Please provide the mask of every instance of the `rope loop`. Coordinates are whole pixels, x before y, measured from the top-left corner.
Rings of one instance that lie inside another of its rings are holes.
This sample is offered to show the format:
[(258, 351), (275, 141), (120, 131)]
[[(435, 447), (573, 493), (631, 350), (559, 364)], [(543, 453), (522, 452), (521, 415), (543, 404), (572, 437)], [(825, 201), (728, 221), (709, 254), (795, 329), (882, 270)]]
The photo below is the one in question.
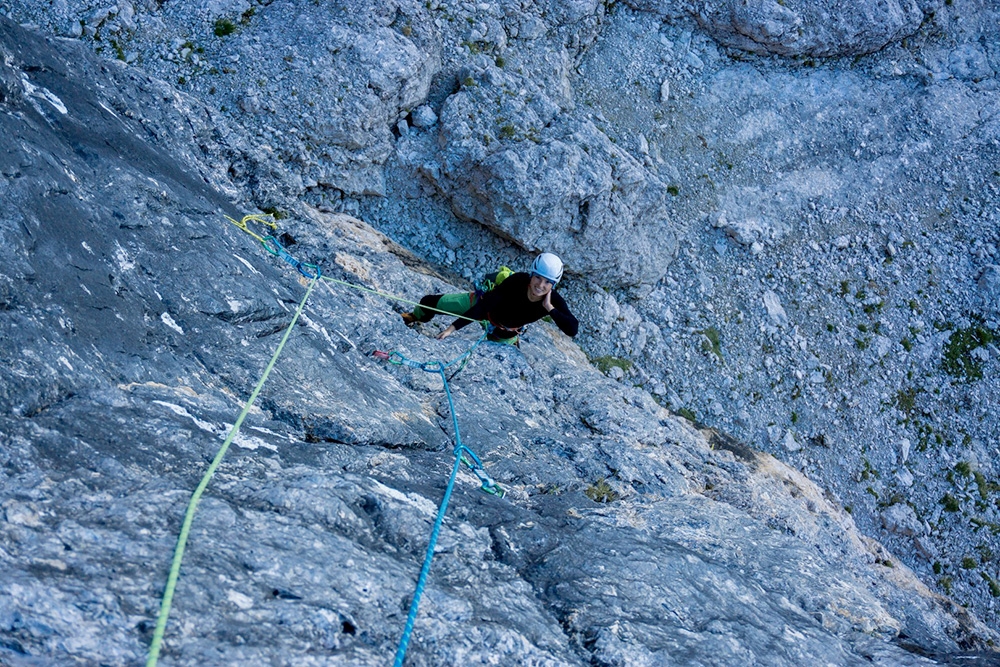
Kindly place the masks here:
[[(434, 360), (423, 362), (411, 359), (397, 351), (386, 352), (376, 349), (371, 355), (396, 365), (402, 365), (432, 373), (440, 373), (456, 364), (461, 363), (459, 368), (452, 377), (464, 368), (474, 350), (487, 338), (485, 332), (469, 349), (448, 362)], [(447, 377), (444, 382), (447, 383)]]
[(249, 214), (238, 221), (227, 215), (225, 217), (240, 229), (258, 240), (267, 248), (264, 237), (249, 229), (248, 223), (253, 222), (269, 227), (273, 231), (277, 231), (277, 224), (269, 219), (265, 216), (258, 214)]
[[(454, 451), (455, 456), (463, 457), (462, 462), (472, 469), (483, 467), (481, 461), (474, 452), (464, 445), (458, 445)], [(471, 462), (463, 456), (467, 454), (472, 460)]]

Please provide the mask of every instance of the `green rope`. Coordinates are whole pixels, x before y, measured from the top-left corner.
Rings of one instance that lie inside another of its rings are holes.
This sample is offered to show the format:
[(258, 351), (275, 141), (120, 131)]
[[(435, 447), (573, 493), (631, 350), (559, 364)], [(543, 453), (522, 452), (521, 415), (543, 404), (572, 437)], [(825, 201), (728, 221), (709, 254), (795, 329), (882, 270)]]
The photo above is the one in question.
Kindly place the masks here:
[(259, 394), (271, 371), (275, 365), (291, 332), (319, 278), (317, 275), (310, 284), (268, 365), (228, 435), (189, 501), (178, 539), (154, 634), (150, 649), (146, 667), (156, 667), (158, 659), (184, 552), (196, 508), (201, 497), (211, 478), (223, 459), (228, 448), (238, 432), (241, 425)]
[[(420, 304), (397, 296), (323, 275), (317, 266), (299, 263), (272, 237), (262, 237), (249, 229), (247, 223), (254, 222), (276, 229), (276, 225), (262, 216), (250, 215), (239, 221), (226, 216), (237, 227), (259, 241), (267, 251), (288, 261), (310, 280), (309, 286), (278, 346), (251, 395), (206, 472), (189, 500), (178, 538), (153, 637), (150, 647), (146, 667), (156, 667), (159, 656), (184, 553), (197, 506), (203, 493), (252, 407), (276, 363), (310, 295), (318, 282), (323, 280), (432, 311), (471, 321), (477, 320)], [(503, 490), (486, 476), (488, 480), (496, 490), (487, 490), (487, 482), (483, 482), (483, 489), (502, 496)], [(456, 468), (459, 464), (459, 458), (468, 463), (460, 454), (462, 450), (467, 451), (475, 458), (471, 451), (461, 446), (456, 450)], [(464, 364), (471, 352), (483, 339), (481, 338), (467, 353), (461, 356)], [(440, 370), (447, 391), (447, 382), (443, 365)], [(419, 601), (419, 592), (414, 602)], [(306, 271), (305, 266), (315, 272)], [(412, 618), (409, 625), (412, 630)], [(410, 613), (415, 616), (415, 609)], [(457, 420), (455, 426), (457, 435)]]
[(417, 302), (352, 283), (332, 278), (324, 275), (320, 279), (341, 285), (380, 296), (386, 298), (411, 305), (420, 307), (421, 309), (447, 315), (472, 322), (478, 322), (481, 321), (461, 315), (457, 315), (453, 313), (424, 305)]

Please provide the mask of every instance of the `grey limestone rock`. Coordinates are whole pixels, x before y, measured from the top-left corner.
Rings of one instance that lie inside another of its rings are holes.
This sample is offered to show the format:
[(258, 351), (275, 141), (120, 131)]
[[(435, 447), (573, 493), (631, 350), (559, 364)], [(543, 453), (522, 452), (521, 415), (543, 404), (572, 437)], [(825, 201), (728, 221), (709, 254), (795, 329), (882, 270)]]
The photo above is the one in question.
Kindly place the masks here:
[(419, 128), (427, 128), (433, 126), (438, 120), (437, 114), (428, 105), (422, 105), (413, 112), (413, 124)]
[[(145, 656), (185, 503), (290, 322), (308, 281), (225, 219), (251, 207), (246, 185), (230, 180), (226, 196), (197, 175), (200, 170), (223, 183), (211, 166), (196, 166), (197, 140), (182, 121), (196, 106), (160, 113), (155, 134), (135, 119), (160, 100), (146, 81), (117, 78), (72, 43), (48, 43), (0, 18), (0, 43), (44, 104), (9, 96), (0, 117), (5, 195), (0, 256), (7, 293), (0, 314), (0, 565), (0, 660), (7, 664), (135, 664)], [(890, 557), (800, 473), (671, 415), (642, 390), (607, 380), (552, 326), (541, 324), (526, 333), (520, 348), (483, 346), (450, 385), (465, 440), (509, 493), (505, 500), (482, 494), (472, 474), (460, 473), (408, 654), (408, 664), (595, 664), (732, 664), (754, 659), (771, 664), (861, 664), (874, 653), (888, 664), (927, 664), (896, 641), (902, 636), (925, 653), (946, 655), (984, 646), (994, 633), (923, 588), (906, 568), (879, 565)], [(161, 657), (171, 664), (384, 664), (395, 648), (451, 460), (451, 422), (437, 376), (376, 361), (369, 352), (389, 348), (418, 359), (455, 357), (473, 342), (459, 336), (440, 342), (405, 327), (381, 296), (326, 282), (313, 294), (284, 354), (203, 497), (194, 521)], [(283, 224), (285, 242), (298, 258), (323, 264), (326, 276), (372, 290), (410, 295), (450, 287), (432, 269), (360, 220), (301, 206)], [(132, 116), (111, 111), (125, 102)]]
[(904, 503), (897, 503), (886, 509), (882, 514), (882, 521), (884, 526), (888, 531), (902, 535), (909, 536), (917, 536), (921, 535), (925, 532), (923, 526), (918, 519), (913, 509)]
[[(438, 141), (419, 152), (422, 172), (448, 197), (456, 216), (483, 224), (501, 236), (512, 240), (530, 252), (549, 251), (562, 256), (570, 272), (583, 274), (600, 283), (616, 287), (649, 285), (661, 278), (676, 251), (676, 229), (666, 212), (666, 184), (632, 155), (616, 146), (591, 120), (577, 120), (559, 113), (558, 103), (536, 87), (489, 66), (484, 72), (466, 72), (462, 90), (448, 98), (442, 110)], [(483, 112), (499, 105), (498, 114)], [(440, 152), (429, 153), (432, 146), (441, 148)]]
[(1000, 313), (1000, 266), (990, 265), (984, 268), (977, 281), (978, 286), (984, 308), (989, 312)]
[(695, 3), (694, 14), (701, 25), (720, 43), (749, 51), (788, 56), (841, 57), (868, 53), (879, 50), (889, 43), (911, 35), (920, 27), (925, 15), (916, 0), (893, 0), (877, 3), (860, 0), (837, 2), (830, 0), (755, 0), (748, 2), (726, 0), (722, 2)]
[[(112, 39), (171, 84), (90, 55), (80, 44), (36, 37), (1, 18), (0, 298), (0, 662), (15, 664), (134, 664), (143, 660), (185, 502), (285, 330), (308, 281), (226, 220), (263, 207), (288, 214), (279, 227), (295, 256), (321, 264), (327, 277), (410, 298), (468, 287), (355, 218), (331, 211), (386, 196), (406, 213), (428, 202), (442, 213), (400, 218), (457, 257), (490, 236), (475, 266), (526, 254), (477, 225), (439, 229), (451, 210), (531, 249), (552, 244), (592, 283), (571, 275), (565, 291), (583, 319), (587, 351), (635, 357), (620, 383), (600, 375), (580, 348), (543, 322), (530, 328), (519, 349), (484, 345), (450, 384), (464, 438), (508, 492), (505, 500), (482, 494), (469, 471), (460, 471), (408, 657), (409, 664), (991, 664), (998, 636), (957, 604), (929, 590), (905, 564), (854, 525), (886, 538), (933, 583), (922, 561), (970, 544), (968, 521), (992, 522), (990, 453), (975, 441), (991, 422), (989, 384), (973, 385), (963, 402), (979, 421), (960, 448), (916, 442), (907, 465), (894, 471), (899, 430), (862, 414), (918, 417), (956, 400), (948, 383), (921, 375), (903, 384), (896, 357), (932, 366), (951, 335), (932, 294), (963, 304), (979, 267), (995, 263), (995, 224), (979, 173), (994, 170), (996, 50), (982, 17), (961, 0), (917, 42), (856, 66), (834, 63), (803, 74), (796, 64), (728, 58), (675, 5), (661, 12), (669, 21), (596, 2), (499, 3), (323, 3), (279, 1), (118, 4), (112, 11), (65, 2), (16, 5), (25, 21), (92, 19), (78, 34), (113, 59)], [(452, 358), (473, 344), (473, 332), (436, 342), (436, 323), (411, 331), (382, 297), (325, 281), (312, 296), (287, 349), (201, 502), (167, 632), (164, 664), (385, 664), (395, 648), (451, 462), (452, 425), (439, 376), (375, 361), (370, 351), (394, 349), (418, 359)], [(774, 452), (833, 484), (826, 492), (802, 473), (715, 431), (672, 415), (632, 381), (645, 383), (671, 403), (723, 421), (731, 405), (749, 431), (771, 423)], [(850, 4), (840, 18), (789, 0), (812, 43), (857, 45), (911, 15), (874, 15), (870, 33), (829, 36), (860, 16)], [(706, 210), (768, 224), (695, 230), (663, 284), (640, 302), (602, 288), (655, 282), (674, 255), (681, 221), (705, 221)], [(902, 492), (936, 507), (934, 532), (914, 541), (909, 515), (880, 528), (874, 506)], [(943, 463), (962, 487), (965, 529), (941, 511), (935, 478)], [(989, 560), (966, 576), (945, 561), (961, 599), (990, 600)], [(838, 486), (869, 434), (885, 430), (890, 460), (871, 446), (861, 484)], [(982, 241), (978, 250), (935, 245), (959, 213), (961, 234)], [(909, 271), (924, 278), (916, 306), (897, 296)], [(831, 425), (814, 417), (833, 402), (846, 406)], [(987, 478), (958, 475), (978, 459)], [(234, 33), (214, 33), (219, 18), (232, 20)], [(325, 202), (319, 209), (297, 203), (302, 193)], [(749, 250), (725, 241), (744, 232)], [(900, 252), (884, 257), (886, 235)], [(941, 184), (935, 197), (918, 184)]]
[(766, 311), (773, 325), (779, 327), (787, 327), (789, 324), (789, 319), (787, 314), (781, 303), (779, 296), (773, 291), (769, 290), (763, 294), (763, 303)]
[[(302, 140), (316, 147), (308, 152), (306, 176), (309, 180), (355, 194), (381, 194), (383, 190), (381, 167), (391, 151), (391, 128), (397, 120), (425, 100), (438, 61), (395, 30), (379, 27), (367, 32), (333, 23), (300, 57), (317, 59), (316, 75), (303, 81), (299, 97), (309, 105), (327, 109), (323, 114), (306, 113), (300, 104), (282, 108), (279, 114), (298, 114), (300, 119), (284, 121), (303, 128)], [(333, 103), (327, 98), (334, 94), (341, 102)]]

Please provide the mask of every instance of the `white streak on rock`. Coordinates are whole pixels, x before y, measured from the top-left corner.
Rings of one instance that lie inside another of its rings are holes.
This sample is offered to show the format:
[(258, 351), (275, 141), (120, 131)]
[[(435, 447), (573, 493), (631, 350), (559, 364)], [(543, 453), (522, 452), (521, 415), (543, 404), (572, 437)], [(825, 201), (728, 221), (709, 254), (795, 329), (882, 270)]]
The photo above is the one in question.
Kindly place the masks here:
[(165, 312), (161, 315), (161, 320), (165, 324), (170, 328), (176, 331), (182, 335), (184, 335), (184, 331), (172, 318), (169, 313)]
[(242, 610), (250, 610), (254, 605), (253, 601), (249, 596), (230, 589), (227, 593), (227, 600), (232, 603), (238, 608)]
[(243, 258), (239, 256), (234, 254), (233, 256), (242, 263), (252, 272), (259, 275), (261, 273), (255, 269), (248, 261)]
[(167, 402), (154, 399), (153, 403), (163, 406), (180, 416), (190, 419), (200, 428), (214, 434), (219, 432), (220, 428), (210, 423), (198, 419), (189, 413), (186, 409), (181, 406)]
[[(23, 72), (21, 76), (23, 86), (27, 95), (32, 98), (42, 99), (52, 105), (61, 115), (66, 115), (68, 111), (61, 99), (43, 87), (32, 84)], [(42, 109), (32, 102), (38, 112), (42, 114)]]

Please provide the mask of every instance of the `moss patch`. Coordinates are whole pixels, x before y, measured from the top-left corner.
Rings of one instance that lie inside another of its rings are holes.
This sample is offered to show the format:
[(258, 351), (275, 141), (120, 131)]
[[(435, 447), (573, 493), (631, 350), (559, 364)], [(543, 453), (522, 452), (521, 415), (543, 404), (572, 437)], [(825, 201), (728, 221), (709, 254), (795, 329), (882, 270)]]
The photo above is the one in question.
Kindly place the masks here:
[(1000, 586), (995, 579), (986, 573), (981, 573), (982, 578), (987, 582), (989, 590), (991, 596), (995, 598), (1000, 596)]
[(627, 372), (632, 368), (633, 364), (630, 360), (608, 355), (596, 357), (590, 360), (601, 372), (606, 374), (612, 367), (619, 367), (622, 371)]
[(620, 496), (614, 491), (604, 478), (601, 478), (584, 491), (585, 495), (595, 502), (604, 503), (609, 503), (619, 499)]
[(956, 498), (949, 493), (946, 493), (939, 502), (944, 506), (944, 511), (951, 512), (958, 512), (960, 509), (960, 503)]
[(720, 361), (724, 361), (721, 350), (721, 335), (718, 329), (714, 327), (710, 327), (696, 332), (704, 337), (702, 344), (702, 350), (714, 354)]
[(676, 410), (676, 414), (687, 419), (692, 422), (696, 422), (697, 420), (695, 412), (688, 408), (682, 407)]
[(894, 405), (903, 413), (909, 418), (915, 409), (917, 396), (924, 391), (922, 388), (912, 387), (898, 390), (897, 394), (894, 401)]
[(220, 18), (215, 21), (214, 28), (214, 34), (218, 37), (222, 37), (227, 36), (236, 32), (237, 27), (233, 21), (225, 18)]

